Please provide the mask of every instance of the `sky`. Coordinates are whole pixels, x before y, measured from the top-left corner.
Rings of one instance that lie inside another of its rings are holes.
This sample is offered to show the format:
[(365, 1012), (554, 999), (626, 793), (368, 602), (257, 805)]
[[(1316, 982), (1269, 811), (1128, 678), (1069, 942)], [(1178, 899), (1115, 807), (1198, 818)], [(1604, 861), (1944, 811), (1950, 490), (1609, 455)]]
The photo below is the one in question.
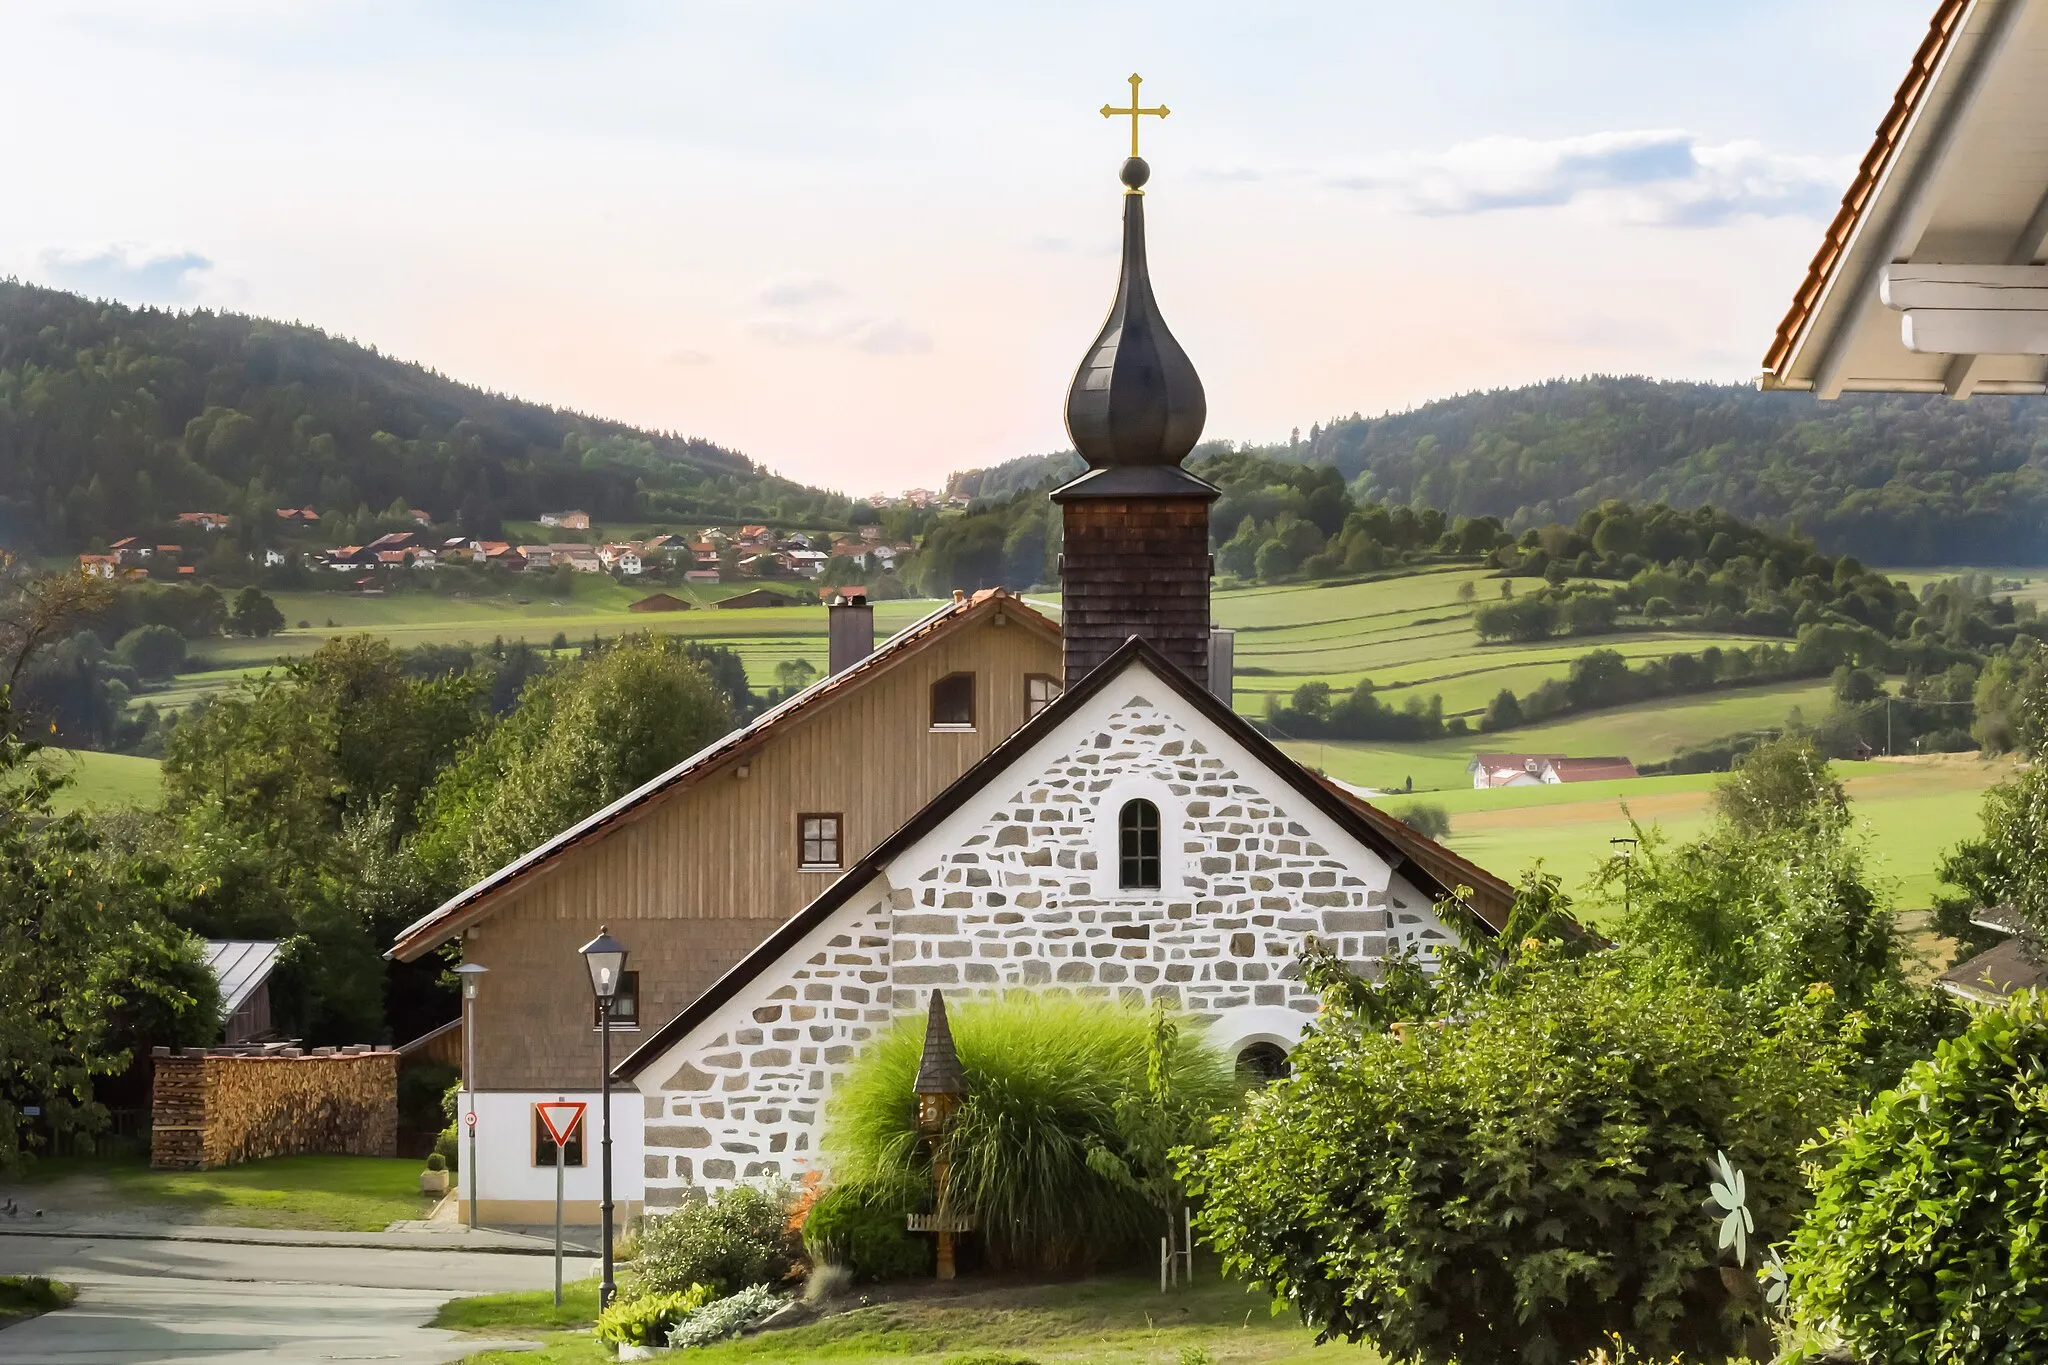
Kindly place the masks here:
[(1335, 416), (1396, 410), (1459, 392), (1595, 372), (1748, 381), (1933, 12), (1934, 0), (1558, 0), (1092, 3), (682, 3), (332, 3), (328, 0), (1, 0), (0, 273), (125, 302), (228, 309), (300, 321), (493, 390), (720, 442), (798, 480), (855, 493), (938, 484), (947, 472), (1065, 447), (1063, 392), (1113, 296), (1128, 122), (1099, 116), (1141, 71), (1144, 102), (1173, 110), (1143, 127), (1152, 272), (1163, 312), (1205, 379), (1211, 437), (1267, 442)]

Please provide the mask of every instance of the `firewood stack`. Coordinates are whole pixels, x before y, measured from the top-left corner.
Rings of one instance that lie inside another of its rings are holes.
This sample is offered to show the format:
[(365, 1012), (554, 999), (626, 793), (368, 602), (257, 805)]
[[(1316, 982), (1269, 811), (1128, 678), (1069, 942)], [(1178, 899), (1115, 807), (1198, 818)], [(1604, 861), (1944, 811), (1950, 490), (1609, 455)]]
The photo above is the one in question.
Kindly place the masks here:
[(286, 1044), (204, 1049), (155, 1049), (151, 1164), (157, 1168), (202, 1169), (232, 1165), (264, 1157), (301, 1154), (396, 1155), (398, 1052), (367, 1047), (303, 1049)]

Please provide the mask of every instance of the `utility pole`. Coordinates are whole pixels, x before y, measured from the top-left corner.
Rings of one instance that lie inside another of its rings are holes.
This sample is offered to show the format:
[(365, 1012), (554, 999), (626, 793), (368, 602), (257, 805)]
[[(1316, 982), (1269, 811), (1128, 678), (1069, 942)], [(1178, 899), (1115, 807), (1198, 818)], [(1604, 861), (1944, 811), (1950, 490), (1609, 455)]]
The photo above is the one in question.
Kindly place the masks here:
[(1616, 851), (1616, 856), (1623, 861), (1624, 889), (1624, 910), (1625, 916), (1632, 912), (1632, 870), (1633, 854), (1639, 842), (1635, 837), (1616, 837), (1609, 840), (1611, 845)]

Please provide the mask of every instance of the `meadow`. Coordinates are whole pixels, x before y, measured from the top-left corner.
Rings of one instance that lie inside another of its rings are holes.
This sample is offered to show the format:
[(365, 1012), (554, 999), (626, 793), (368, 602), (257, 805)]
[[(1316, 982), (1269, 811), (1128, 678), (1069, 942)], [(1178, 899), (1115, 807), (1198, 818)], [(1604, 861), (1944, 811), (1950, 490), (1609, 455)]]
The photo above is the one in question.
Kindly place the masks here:
[[(1451, 845), (1500, 875), (1513, 877), (1538, 857), (1570, 881), (1580, 880), (1627, 827), (1621, 806), (1683, 838), (1705, 822), (1712, 776), (1643, 778), (1630, 783), (1472, 792), (1465, 767), (1478, 750), (1626, 756), (1643, 765), (1736, 734), (1820, 719), (1832, 704), (1824, 681), (1793, 681), (1725, 689), (1545, 721), (1505, 731), (1406, 744), (1277, 739), (1291, 756), (1357, 788), (1388, 792), (1387, 804), (1400, 808), (1408, 791), (1451, 812)], [(1614, 649), (1633, 662), (1716, 645), (1747, 648), (1757, 638), (1678, 631), (1642, 631), (1520, 644), (1480, 642), (1470, 625), (1474, 607), (1500, 597), (1502, 581), (1476, 569), (1452, 568), (1336, 585), (1260, 587), (1217, 592), (1215, 619), (1236, 632), (1235, 708), (1263, 720), (1270, 701), (1314, 680), (1344, 691), (1369, 678), (1390, 703), (1438, 694), (1447, 713), (1474, 720), (1503, 686), (1524, 695), (1592, 648)], [(162, 707), (184, 707), (344, 634), (368, 630), (403, 646), (526, 642), (542, 649), (647, 630), (713, 643), (735, 650), (757, 690), (777, 684), (777, 666), (796, 658), (824, 670), (826, 610), (807, 586), (786, 585), (792, 606), (725, 610), (714, 605), (741, 588), (697, 585), (662, 589), (693, 603), (691, 612), (640, 614), (626, 607), (655, 588), (579, 575), (567, 597), (457, 595), (408, 590), (372, 597), (339, 592), (286, 592), (274, 598), (290, 626), (274, 639), (210, 642), (191, 670), (145, 698)], [(2002, 776), (2003, 767), (1969, 758), (1844, 764), (1851, 793), (1897, 905), (1926, 905), (1941, 852), (1974, 829), (1978, 794)], [(161, 786), (150, 760), (87, 753), (68, 761), (75, 783), (62, 796), (67, 807), (154, 802)], [(877, 603), (877, 636), (899, 631), (940, 604), (929, 599)], [(2019, 595), (2048, 601), (2048, 570), (1999, 570), (2024, 584)], [(1899, 574), (1917, 587), (1963, 570)], [(1058, 594), (1031, 594), (1031, 604), (1056, 616)]]

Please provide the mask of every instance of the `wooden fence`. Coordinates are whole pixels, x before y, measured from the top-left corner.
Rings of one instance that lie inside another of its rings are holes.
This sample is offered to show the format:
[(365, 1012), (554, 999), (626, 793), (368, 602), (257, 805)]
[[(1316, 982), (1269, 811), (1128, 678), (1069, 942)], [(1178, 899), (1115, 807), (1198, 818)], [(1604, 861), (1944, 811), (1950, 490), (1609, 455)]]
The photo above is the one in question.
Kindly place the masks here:
[(270, 1045), (154, 1052), (151, 1164), (158, 1168), (201, 1169), (226, 1166), (264, 1157), (303, 1154), (396, 1155), (398, 1052), (367, 1047), (307, 1049)]

